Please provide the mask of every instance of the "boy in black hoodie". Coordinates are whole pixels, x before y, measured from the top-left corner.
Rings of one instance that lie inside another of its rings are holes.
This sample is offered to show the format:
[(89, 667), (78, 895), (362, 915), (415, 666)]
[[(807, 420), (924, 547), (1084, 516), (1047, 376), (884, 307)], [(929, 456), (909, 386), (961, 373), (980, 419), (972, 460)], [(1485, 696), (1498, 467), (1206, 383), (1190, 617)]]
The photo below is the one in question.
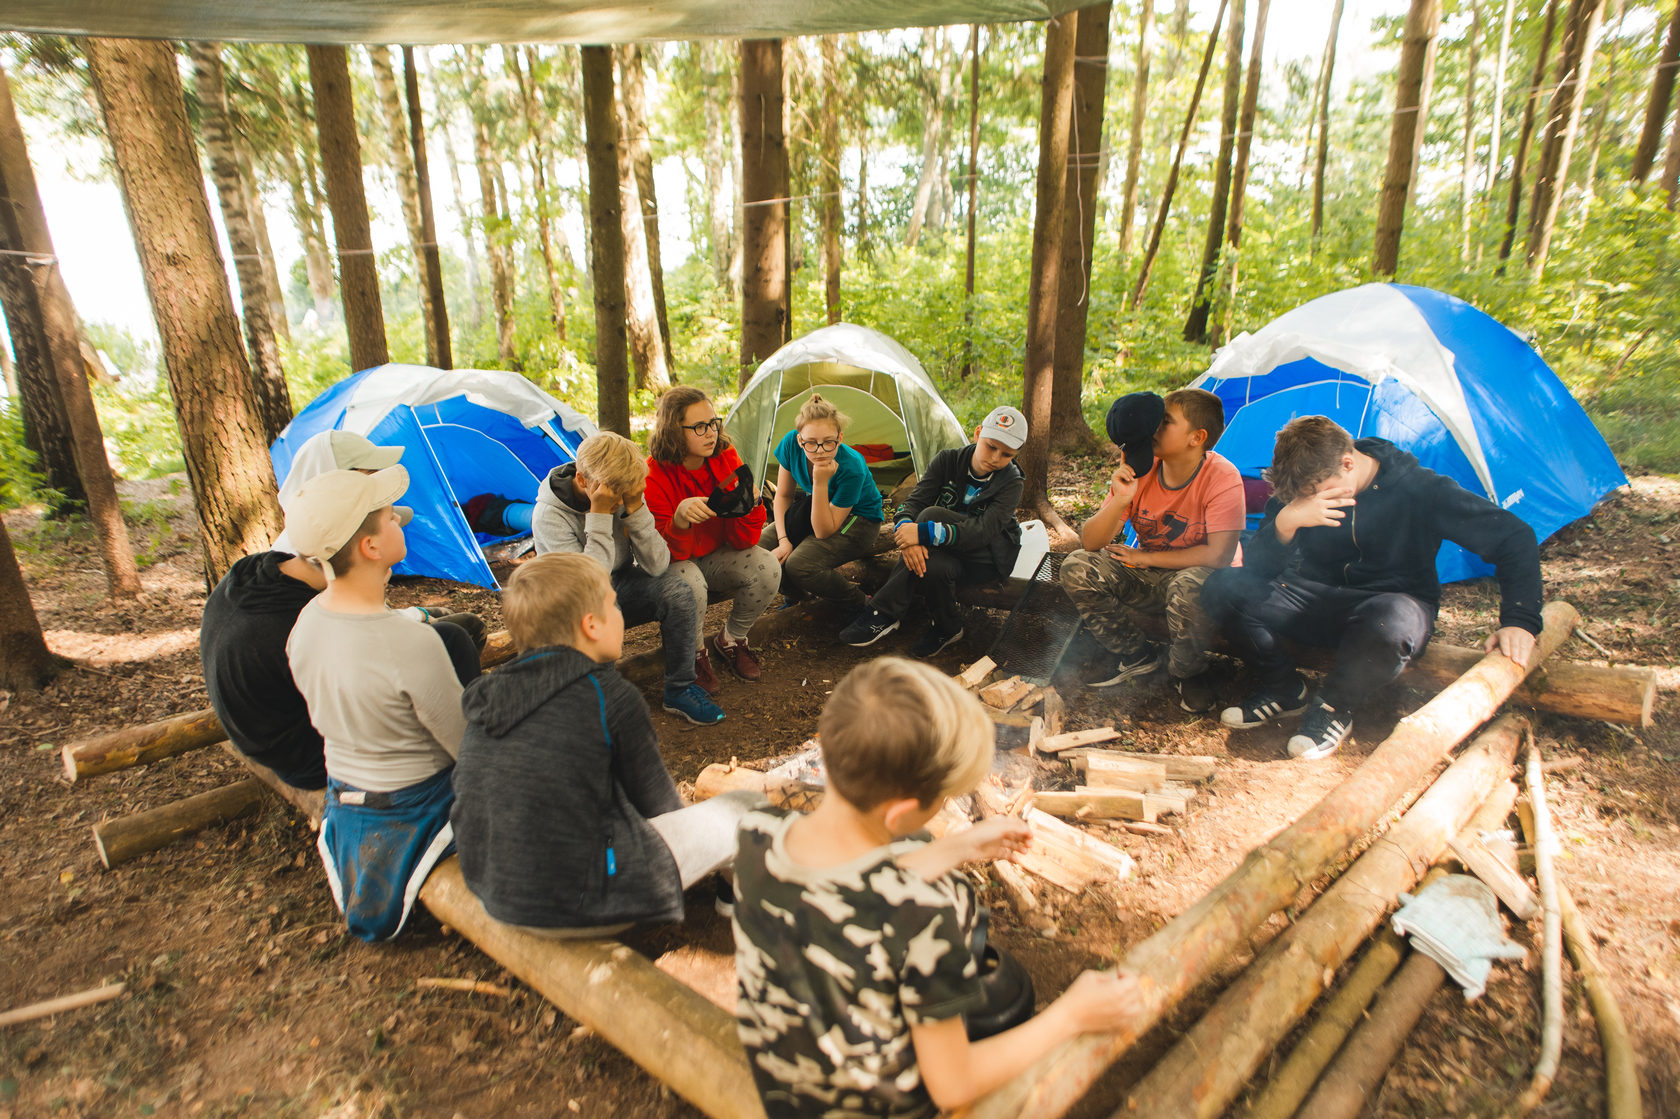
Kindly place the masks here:
[(1294, 758), (1321, 758), (1334, 752), (1351, 730), (1353, 705), (1396, 677), (1427, 646), (1441, 597), (1435, 562), (1442, 539), (1451, 540), (1494, 566), (1501, 590), (1500, 627), (1486, 645), (1526, 666), (1541, 628), (1542, 583), (1536, 535), (1522, 519), (1419, 464), (1414, 456), (1383, 439), (1354, 439), (1326, 416), (1292, 419), (1278, 434), (1268, 478), (1275, 489), (1261, 525), (1244, 547), (1244, 566), (1214, 572), (1203, 589), (1204, 607), (1259, 676), (1259, 688), (1240, 705), (1223, 710), (1222, 723), (1244, 729), (1309, 708), (1307, 687), (1278, 639), (1337, 648), (1337, 661), (1287, 748)]
[(732, 862), (738, 820), (763, 798), (734, 792), (685, 808), (662, 761), (646, 703), (612, 665), (622, 652), (624, 620), (607, 572), (595, 559), (581, 554), (549, 552), (518, 567), (504, 591), (503, 617), (520, 657), (466, 688), (462, 702), (467, 724), (453, 776), (455, 797), (451, 818), (464, 880), (493, 918), (543, 935), (561, 937), (607, 936), (639, 921), (681, 921), (683, 889)]

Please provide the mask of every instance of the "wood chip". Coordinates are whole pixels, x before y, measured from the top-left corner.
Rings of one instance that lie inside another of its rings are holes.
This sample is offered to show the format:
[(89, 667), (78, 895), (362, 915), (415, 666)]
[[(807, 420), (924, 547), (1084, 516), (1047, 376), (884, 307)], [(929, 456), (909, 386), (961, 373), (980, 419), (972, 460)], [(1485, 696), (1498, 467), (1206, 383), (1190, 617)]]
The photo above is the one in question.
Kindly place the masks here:
[(1084, 730), (1072, 731), (1046, 737), (1039, 747), (1042, 752), (1053, 753), (1112, 740), (1119, 737), (1119, 732), (1111, 726)]

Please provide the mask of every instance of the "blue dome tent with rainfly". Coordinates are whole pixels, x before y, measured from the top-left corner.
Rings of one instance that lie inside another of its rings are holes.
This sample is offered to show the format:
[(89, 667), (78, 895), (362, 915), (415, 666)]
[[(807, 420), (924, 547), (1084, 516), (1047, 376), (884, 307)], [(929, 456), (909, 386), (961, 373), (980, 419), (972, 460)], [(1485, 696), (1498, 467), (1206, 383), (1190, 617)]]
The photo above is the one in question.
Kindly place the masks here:
[(277, 478), (283, 483), (300, 446), (314, 434), (334, 429), (356, 432), (378, 445), (404, 447), (402, 461), (411, 481), (402, 503), (414, 508), (414, 518), (405, 531), (409, 552), (395, 573), (437, 577), (494, 588), (498, 585), (481, 548), (509, 538), (473, 532), (461, 507), (472, 497), (486, 493), (529, 503), (550, 469), (573, 459), (578, 445), (597, 429), (589, 419), (541, 390), (517, 373), (490, 370), (445, 370), (392, 363), (359, 372), (326, 390), (292, 420), (270, 448)]
[[(1278, 317), (1253, 334), (1243, 333), (1217, 352), (1208, 371), (1191, 384), (1216, 393), (1224, 403), (1228, 426), (1216, 449), (1251, 479), (1269, 465), (1276, 433), (1293, 417), (1327, 415), (1355, 436), (1382, 437), (1415, 454), (1422, 464), (1523, 517), (1542, 541), (1568, 523), (1588, 514), (1602, 496), (1628, 483), (1609, 448), (1579, 404), (1535, 350), (1500, 322), (1456, 297), (1414, 285), (1370, 284), (1317, 298)], [(1442, 547), (1437, 570), (1444, 583), (1490, 573), (1490, 567), (1450, 542)]]

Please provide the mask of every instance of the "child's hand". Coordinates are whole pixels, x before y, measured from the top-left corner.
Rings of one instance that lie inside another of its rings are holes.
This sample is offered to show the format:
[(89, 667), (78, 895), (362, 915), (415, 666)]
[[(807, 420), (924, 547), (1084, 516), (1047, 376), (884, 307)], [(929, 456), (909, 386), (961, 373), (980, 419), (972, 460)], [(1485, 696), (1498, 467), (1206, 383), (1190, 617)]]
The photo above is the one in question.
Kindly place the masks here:
[(920, 540), (918, 525), (913, 522), (907, 522), (897, 526), (894, 531), (894, 542), (901, 549), (907, 549), (918, 545)]
[(1079, 975), (1073, 983), (1056, 1001), (1053, 1007), (1068, 1015), (1078, 1032), (1113, 1032), (1141, 1022), (1146, 1009), (1144, 998), (1144, 983), (1135, 973), (1123, 970), (1112, 972), (1088, 971)]
[(901, 556), (907, 568), (918, 577), (925, 576), (927, 568), (928, 549), (920, 544), (916, 544), (902, 549)]
[(1123, 544), (1116, 543), (1108, 545), (1105, 550), (1108, 554), (1129, 567), (1140, 568), (1151, 566), (1146, 552)]
[(617, 496), (624, 506), (627, 514), (633, 513), (640, 509), (644, 503), (645, 481), (627, 488)]
[(958, 846), (961, 862), (992, 861), (1008, 858), (1027, 849), (1031, 845), (1032, 835), (1030, 827), (1017, 816), (991, 816), (960, 832), (949, 836), (946, 841)]
[(1279, 512), (1275, 523), (1280, 529), (1289, 533), (1308, 527), (1335, 527), (1346, 519), (1345, 509), (1356, 505), (1355, 490), (1350, 486), (1340, 486), (1295, 498)]
[(706, 497), (689, 497), (679, 503), (674, 513), (674, 519), (679, 519), (691, 526), (712, 519), (717, 515), (708, 503)]
[(794, 549), (793, 543), (783, 536), (771, 553), (779, 564), (784, 564)]
[(813, 483), (830, 481), (837, 472), (838, 468), (838, 459), (829, 459), (820, 461), (816, 461), (811, 464)]
[(1138, 485), (1138, 481), (1130, 466), (1123, 461), (1112, 473), (1109, 485), (1108, 500), (1129, 504), (1135, 495)]
[(621, 499), (606, 483), (589, 480), (583, 484), (590, 503), (590, 513), (613, 513), (621, 502)]

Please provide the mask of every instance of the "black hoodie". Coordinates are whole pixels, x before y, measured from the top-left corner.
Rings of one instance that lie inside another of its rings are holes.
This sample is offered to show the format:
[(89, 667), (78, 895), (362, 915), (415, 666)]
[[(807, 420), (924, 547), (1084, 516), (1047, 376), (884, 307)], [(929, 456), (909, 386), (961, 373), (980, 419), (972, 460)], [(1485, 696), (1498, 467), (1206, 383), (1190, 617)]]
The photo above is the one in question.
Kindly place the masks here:
[(644, 699), (611, 665), (599, 665), (568, 645), (532, 651), (467, 686), (461, 702), (468, 722), (453, 775), (455, 798), (451, 818), (464, 880), (491, 916), (505, 923), (544, 928), (576, 928), (645, 921), (680, 921), (683, 915), (681, 879), (674, 857), (646, 818), (677, 810), (683, 805), (662, 760)]
[(1453, 541), (1492, 565), (1501, 588), (1500, 624), (1540, 633), (1543, 589), (1537, 540), (1531, 527), (1514, 514), (1469, 491), (1451, 479), (1420, 466), (1416, 457), (1383, 439), (1356, 439), (1354, 448), (1378, 462), (1378, 472), (1340, 525), (1300, 528), (1289, 546), (1278, 542), (1274, 521), (1285, 504), (1275, 497), (1268, 501), (1261, 526), (1244, 546), (1244, 568), (1270, 579), (1282, 574), (1293, 557), (1299, 556), (1301, 577), (1310, 581), (1377, 592), (1402, 592), (1437, 606), (1441, 595), (1435, 562), (1442, 540)]
[(293, 682), (286, 653), (286, 643), (300, 610), (318, 593), (314, 588), (279, 571), (279, 564), (292, 557), (287, 553), (271, 551), (240, 558), (206, 599), (200, 634), (201, 660), (210, 701), (230, 739), (243, 754), (271, 768), (288, 783), (307, 789), (323, 788), (326, 783), (322, 739), (311, 723), (306, 703)]

